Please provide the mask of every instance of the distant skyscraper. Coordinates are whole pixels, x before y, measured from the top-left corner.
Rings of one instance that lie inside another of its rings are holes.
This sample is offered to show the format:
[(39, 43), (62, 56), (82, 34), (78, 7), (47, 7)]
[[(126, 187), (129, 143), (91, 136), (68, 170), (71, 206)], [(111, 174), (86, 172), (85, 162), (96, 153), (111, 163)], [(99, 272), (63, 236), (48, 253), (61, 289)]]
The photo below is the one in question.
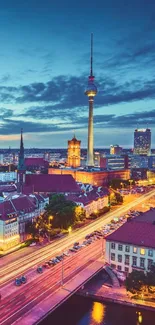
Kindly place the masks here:
[(122, 147), (121, 147), (118, 145), (111, 145), (110, 148), (110, 154), (113, 155), (118, 155), (122, 153)]
[(148, 129), (135, 129), (134, 136), (134, 154), (139, 155), (149, 155), (151, 152), (151, 130), (147, 128)]
[(89, 113), (88, 132), (88, 138), (87, 155), (87, 166), (90, 167), (94, 166), (94, 143), (93, 124), (93, 110), (94, 96), (96, 96), (97, 92), (97, 88), (94, 83), (93, 68), (93, 34), (91, 34), (91, 60), (90, 75), (88, 79), (88, 85), (86, 90), (85, 91), (85, 95), (87, 95), (89, 99)]
[(75, 136), (75, 134), (71, 141), (70, 139), (68, 142), (68, 166), (71, 167), (75, 168), (80, 166), (81, 152), (81, 147), (80, 149), (81, 143), (81, 141), (77, 140)]
[(25, 184), (25, 178), (26, 168), (24, 160), (24, 153), (23, 136), (23, 131), (21, 128), (21, 133), (20, 148), (18, 164), (17, 171), (17, 189), (18, 193), (22, 193), (24, 182)]

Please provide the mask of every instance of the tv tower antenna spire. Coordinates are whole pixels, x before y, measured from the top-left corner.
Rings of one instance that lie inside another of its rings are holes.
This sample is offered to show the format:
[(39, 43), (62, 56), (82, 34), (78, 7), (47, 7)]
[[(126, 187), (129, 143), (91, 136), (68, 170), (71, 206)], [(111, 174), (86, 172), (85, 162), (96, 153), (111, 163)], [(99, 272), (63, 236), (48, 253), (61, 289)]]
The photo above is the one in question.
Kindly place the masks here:
[(91, 62), (90, 72), (90, 76), (93, 77), (93, 33), (91, 33), (91, 58), (90, 62), (91, 60), (90, 64)]
[(88, 83), (87, 87), (85, 91), (85, 95), (88, 96), (89, 106), (89, 110), (88, 129), (88, 137), (87, 156), (87, 166), (89, 167), (93, 167), (94, 165), (94, 141), (93, 122), (93, 111), (94, 97), (96, 96), (97, 92), (97, 88), (94, 82), (93, 69), (93, 33), (91, 33), (91, 42), (90, 61), (90, 74), (88, 78)]

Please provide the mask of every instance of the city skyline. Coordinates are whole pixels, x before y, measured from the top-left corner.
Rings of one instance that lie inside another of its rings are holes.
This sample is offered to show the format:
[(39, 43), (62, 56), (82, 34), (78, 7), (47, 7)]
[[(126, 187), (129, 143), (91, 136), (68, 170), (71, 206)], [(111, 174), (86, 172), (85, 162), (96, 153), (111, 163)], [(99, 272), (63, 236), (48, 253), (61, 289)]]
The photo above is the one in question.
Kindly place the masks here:
[(80, 1), (75, 5), (69, 0), (60, 6), (59, 1), (54, 4), (47, 0), (43, 3), (39, 0), (36, 7), (35, 1), (29, 0), (25, 3), (10, 0), (1, 5), (0, 18), (1, 29), (0, 36), (1, 43), (0, 58), (1, 73), (0, 78), (0, 99), (1, 103), (0, 126), (0, 148), (12, 147), (19, 148), (20, 131), (23, 127), (25, 148), (31, 147), (46, 148), (66, 148), (68, 140), (72, 138), (74, 131), (83, 148), (87, 146), (88, 107), (87, 99), (84, 93), (89, 72), (90, 48), (90, 33), (94, 32), (94, 72), (99, 95), (95, 98), (94, 113), (94, 148), (108, 147), (112, 144), (117, 143), (124, 147), (133, 147), (134, 130), (138, 122), (138, 127), (147, 128), (147, 123), (152, 132), (152, 149), (155, 145), (155, 129), (154, 125), (155, 109), (155, 75), (154, 71), (155, 49), (154, 35), (155, 25), (155, 4), (137, 0), (126, 4), (121, 0), (117, 1), (117, 6), (115, 0), (105, 1), (98, 1), (98, 5)]

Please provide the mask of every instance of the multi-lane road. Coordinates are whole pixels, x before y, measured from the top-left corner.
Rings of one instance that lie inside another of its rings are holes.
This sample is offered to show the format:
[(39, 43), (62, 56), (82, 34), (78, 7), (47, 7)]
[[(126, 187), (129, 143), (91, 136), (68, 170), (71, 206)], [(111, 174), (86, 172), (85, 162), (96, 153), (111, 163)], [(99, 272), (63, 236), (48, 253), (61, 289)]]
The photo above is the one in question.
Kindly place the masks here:
[(0, 286), (7, 282), (24, 273), (30, 269), (38, 265), (43, 263), (43, 262), (65, 250), (72, 245), (75, 241), (79, 241), (87, 235), (92, 232), (104, 225), (108, 223), (115, 217), (120, 216), (126, 213), (130, 209), (137, 205), (142, 203), (146, 200), (150, 198), (155, 194), (155, 190), (152, 191), (141, 196), (134, 201), (127, 204), (121, 207), (114, 211), (109, 213), (98, 220), (95, 221), (81, 229), (74, 231), (66, 237), (56, 241), (50, 244), (27, 255), (26, 253), (23, 257), (18, 256), (16, 260), (3, 266), (3, 257), (0, 261), (1, 265), (0, 270)]
[[(82, 248), (77, 253), (71, 253), (71, 255), (55, 266), (48, 269), (44, 270), (43, 274), (37, 274), (36, 271), (37, 266), (42, 264), (66, 249), (72, 245), (76, 241), (81, 241), (88, 234), (108, 223), (115, 217), (123, 215), (129, 210), (149, 199), (155, 195), (155, 190), (143, 195), (132, 202), (112, 212), (81, 229), (75, 231), (66, 237), (50, 244), (33, 252), (21, 257), (17, 255), (17, 260), (3, 266), (3, 258), (1, 259), (0, 278), (0, 291), (5, 293), (2, 297), (0, 304), (0, 325), (11, 325), (24, 314), (45, 298), (52, 294), (57, 289), (61, 286), (62, 274), (64, 283), (73, 277), (82, 269), (97, 259), (103, 252), (103, 239), (97, 240), (90, 245)], [(15, 287), (13, 280), (18, 275), (24, 274), (24, 273), (28, 275), (28, 279), (27, 283), (22, 285), (19, 287)]]
[[(13, 324), (14, 321), (19, 318), (29, 310), (33, 308), (36, 304), (43, 300), (62, 285), (62, 279), (64, 284), (77, 274), (78, 272), (97, 259), (102, 255), (102, 239), (98, 239), (88, 246), (81, 248), (82, 249), (72, 254), (68, 257), (65, 257), (63, 261), (56, 265), (45, 270), (42, 274), (38, 274), (36, 278), (29, 283), (29, 278), (27, 284), (23, 284), (21, 287), (17, 287), (15, 291), (11, 294), (7, 295), (1, 302), (0, 307), (0, 325), (8, 325)], [(61, 277), (63, 273), (63, 278)]]

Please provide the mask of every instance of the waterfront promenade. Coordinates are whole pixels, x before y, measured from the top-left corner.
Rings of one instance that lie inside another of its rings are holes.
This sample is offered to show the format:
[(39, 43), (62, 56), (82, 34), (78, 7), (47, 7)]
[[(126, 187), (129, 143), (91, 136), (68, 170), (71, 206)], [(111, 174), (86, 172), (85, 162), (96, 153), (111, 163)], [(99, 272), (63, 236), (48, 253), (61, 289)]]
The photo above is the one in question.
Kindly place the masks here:
[(142, 309), (146, 309), (148, 310), (155, 311), (155, 302), (147, 301), (143, 299), (132, 299), (130, 293), (127, 293), (126, 288), (123, 286), (119, 287), (110, 285), (105, 283), (104, 285), (103, 282), (105, 281), (99, 280), (95, 277), (93, 280), (86, 284), (84, 288), (80, 289), (77, 294), (85, 297), (90, 298), (96, 301), (110, 303), (114, 303), (128, 306), (135, 307)]

